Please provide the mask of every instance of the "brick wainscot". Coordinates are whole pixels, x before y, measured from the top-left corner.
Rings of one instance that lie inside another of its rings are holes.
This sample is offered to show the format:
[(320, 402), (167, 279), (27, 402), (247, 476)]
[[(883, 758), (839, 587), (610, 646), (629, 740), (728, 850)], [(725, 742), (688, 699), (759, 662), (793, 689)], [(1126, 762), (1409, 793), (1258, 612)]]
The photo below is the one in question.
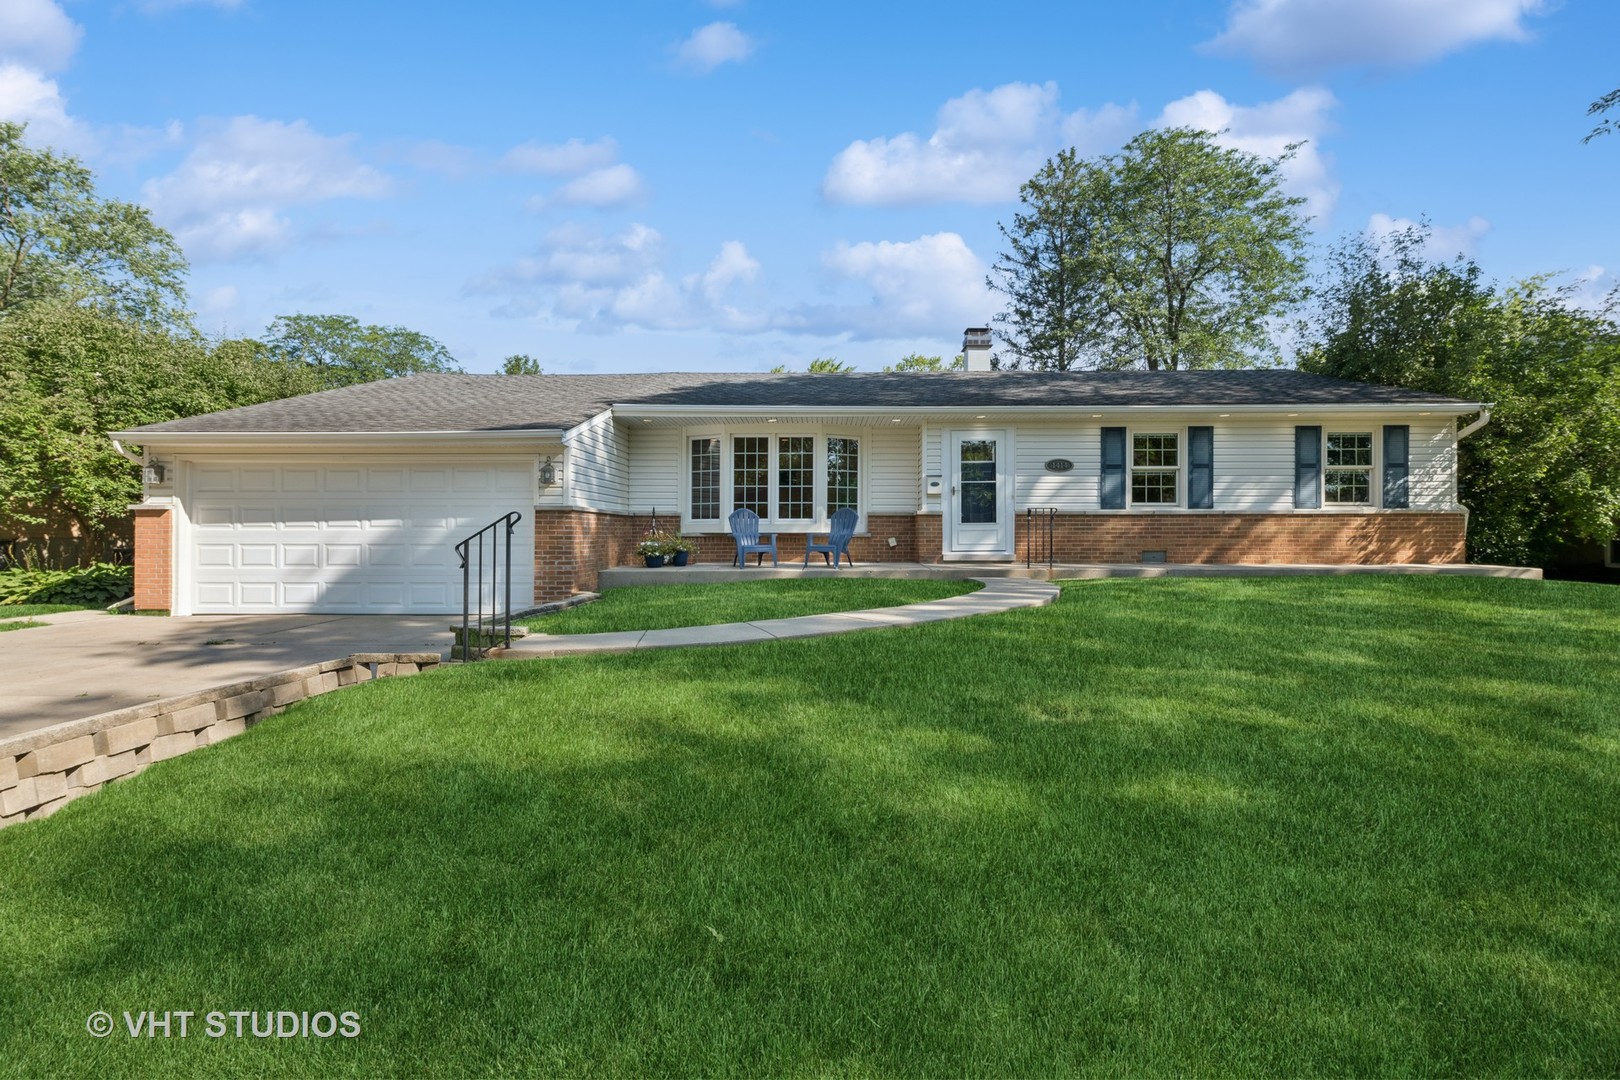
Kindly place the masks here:
[[(1162, 552), (1165, 562), (1219, 564), (1296, 564), (1463, 563), (1465, 515), (1451, 512), (1158, 513), (1137, 511), (1057, 515), (1053, 528), (1055, 562), (1138, 564), (1146, 553)], [(651, 524), (647, 516), (578, 511), (536, 511), (536, 603), (556, 600), (581, 591), (595, 591), (600, 568), (640, 564), (636, 546)], [(851, 555), (858, 562), (942, 562), (942, 518), (935, 514), (873, 515), (851, 545)], [(694, 563), (731, 564), (735, 549), (729, 534), (687, 535), (696, 545)], [(800, 562), (804, 551), (804, 532), (778, 532), (779, 557), (783, 563)], [(1025, 517), (1019, 514), (1014, 560), (1023, 563), (1029, 550)], [(1033, 552), (1044, 561), (1044, 529)], [(671, 528), (674, 519), (663, 519), (662, 527)]]

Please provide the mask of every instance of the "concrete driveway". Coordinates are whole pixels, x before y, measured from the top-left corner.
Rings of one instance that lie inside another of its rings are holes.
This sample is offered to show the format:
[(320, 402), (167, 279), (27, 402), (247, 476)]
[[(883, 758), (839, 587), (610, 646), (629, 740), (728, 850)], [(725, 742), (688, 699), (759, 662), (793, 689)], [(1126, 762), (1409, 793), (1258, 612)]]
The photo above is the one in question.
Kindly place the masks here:
[(66, 721), (361, 652), (449, 651), (452, 616), (352, 616), (314, 615), (154, 617), (74, 612), (34, 618), (50, 625), (0, 633), (0, 738)]

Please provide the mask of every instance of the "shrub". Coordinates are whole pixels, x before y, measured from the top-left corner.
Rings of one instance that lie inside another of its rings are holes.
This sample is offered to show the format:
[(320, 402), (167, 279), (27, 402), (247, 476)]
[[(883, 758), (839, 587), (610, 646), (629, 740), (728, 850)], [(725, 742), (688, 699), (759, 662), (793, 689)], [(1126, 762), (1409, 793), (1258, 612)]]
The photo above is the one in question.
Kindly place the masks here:
[(33, 604), (71, 604), (92, 607), (104, 606), (133, 595), (133, 567), (100, 562), (91, 566), (59, 570), (12, 569), (0, 572), (0, 605)]

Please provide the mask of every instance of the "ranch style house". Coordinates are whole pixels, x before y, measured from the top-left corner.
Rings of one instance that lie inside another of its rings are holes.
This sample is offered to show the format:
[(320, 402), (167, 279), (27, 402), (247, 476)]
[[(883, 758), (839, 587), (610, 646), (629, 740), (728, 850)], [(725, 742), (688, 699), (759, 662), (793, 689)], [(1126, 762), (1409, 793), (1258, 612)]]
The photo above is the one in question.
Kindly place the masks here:
[(501, 375), (426, 374), (355, 386), (111, 433), (140, 451), (146, 487), (135, 512), (136, 609), (176, 613), (448, 613), (461, 610), (461, 576), (453, 544), (513, 510), (523, 515), (514, 540), (514, 607), (594, 589), (600, 569), (637, 562), (636, 545), (652, 518), (698, 542), (697, 563), (728, 564), (734, 555), (726, 518), (738, 507), (755, 510), (788, 565), (803, 560), (803, 534), (826, 530), (833, 511), (852, 506), (861, 516), (850, 554), (859, 561), (1023, 562), (1032, 534), (1044, 560), (1047, 522), (1031, 530), (1029, 510), (1050, 513), (1055, 560), (1070, 563), (1461, 563), (1467, 512), (1457, 501), (1457, 444), (1489, 419), (1483, 403), (1278, 369), (1051, 373), (989, 370), (989, 333), (975, 327), (963, 343), (969, 370), (948, 373)]

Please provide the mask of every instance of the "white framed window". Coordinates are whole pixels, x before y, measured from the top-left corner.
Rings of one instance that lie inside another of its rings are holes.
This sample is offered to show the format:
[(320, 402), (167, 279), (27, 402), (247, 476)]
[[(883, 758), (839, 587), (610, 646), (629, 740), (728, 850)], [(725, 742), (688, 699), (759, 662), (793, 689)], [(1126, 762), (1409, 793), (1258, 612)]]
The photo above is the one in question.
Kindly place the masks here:
[(724, 531), (729, 514), (742, 507), (754, 511), (766, 525), (802, 531), (826, 526), (832, 512), (847, 505), (864, 512), (864, 463), (859, 435), (813, 431), (786, 433), (743, 428), (724, 431), (687, 431), (685, 441), (685, 521), (696, 531)]
[(713, 435), (688, 438), (688, 460), (690, 501), (688, 517), (694, 521), (718, 522), (721, 518), (721, 437)]
[(1323, 476), (1323, 505), (1371, 505), (1373, 501), (1373, 471), (1374, 465), (1373, 432), (1327, 432), (1324, 437)]
[(1131, 506), (1175, 506), (1179, 504), (1181, 461), (1179, 432), (1132, 432), (1129, 489)]

